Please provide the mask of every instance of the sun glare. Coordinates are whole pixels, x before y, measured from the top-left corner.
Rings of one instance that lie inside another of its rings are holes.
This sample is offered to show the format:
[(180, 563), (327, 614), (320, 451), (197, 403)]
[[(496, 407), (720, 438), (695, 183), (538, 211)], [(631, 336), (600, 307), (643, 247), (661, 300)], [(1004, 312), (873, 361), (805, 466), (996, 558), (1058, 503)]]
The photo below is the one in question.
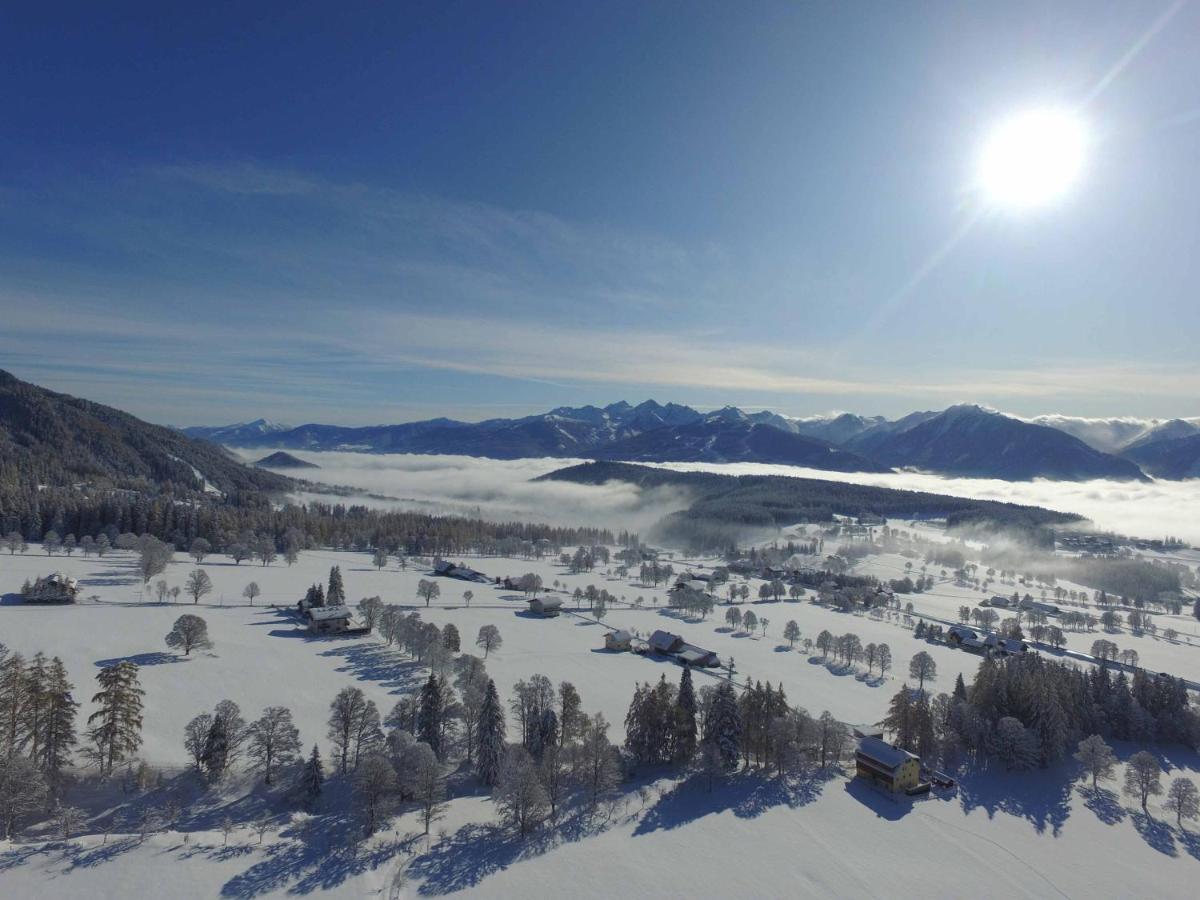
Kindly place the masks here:
[(1046, 205), (1060, 198), (1075, 182), (1083, 165), (1086, 141), (1086, 130), (1082, 121), (1071, 112), (1049, 109), (1040, 109), (1020, 113), (1000, 123), (988, 137), (980, 159), (979, 172), (980, 185), (990, 202), (996, 206), (1020, 209)]

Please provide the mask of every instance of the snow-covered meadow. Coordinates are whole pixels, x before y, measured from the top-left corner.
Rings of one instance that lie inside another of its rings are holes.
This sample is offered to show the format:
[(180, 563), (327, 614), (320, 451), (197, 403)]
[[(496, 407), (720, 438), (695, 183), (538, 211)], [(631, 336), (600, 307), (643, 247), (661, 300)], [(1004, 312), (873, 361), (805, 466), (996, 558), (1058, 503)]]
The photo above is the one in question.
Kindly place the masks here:
[[(435, 895), (463, 890), (478, 896), (547, 895), (567, 884), (581, 897), (609, 897), (617, 884), (643, 897), (675, 896), (686, 887), (655, 878), (666, 858), (694, 891), (739, 896), (962, 896), (963, 880), (935, 875), (951, 865), (981, 896), (1185, 896), (1200, 867), (1200, 836), (1168, 825), (1163, 813), (1151, 820), (1113, 794), (1100, 803), (1071, 788), (1068, 765), (1019, 777), (981, 776), (934, 800), (893, 803), (839, 775), (787, 786), (752, 776), (738, 777), (709, 795), (701, 784), (647, 775), (589, 827), (559, 828), (524, 842), (491, 830), (495, 809), (475, 788), (455, 797), (431, 841), (411, 837), (421, 830), (412, 811), (396, 817), (391, 829), (360, 846), (332, 843), (323, 850), (300, 836), (308, 819), (284, 812), (262, 846), (243, 828), (224, 846), (217, 813), (197, 821), (187, 835), (171, 830), (147, 838), (89, 835), (72, 842), (23, 842), (0, 849), (0, 892), (10, 896), (109, 897), (145, 894), (147, 885), (169, 878), (171, 897), (246, 897), (321, 891), (335, 897)], [(680, 674), (672, 663), (602, 650), (606, 628), (669, 629), (736, 662), (736, 677), (781, 683), (791, 703), (850, 722), (877, 722), (905, 675), (909, 656), (923, 648), (938, 662), (935, 690), (948, 690), (959, 671), (970, 677), (978, 657), (914, 639), (899, 615), (880, 619), (834, 611), (805, 600), (750, 605), (769, 627), (753, 636), (726, 627), (721, 606), (706, 621), (682, 620), (665, 608), (665, 591), (597, 571), (572, 575), (554, 561), (471, 557), (464, 562), (492, 576), (536, 572), (568, 593), (592, 583), (620, 598), (600, 624), (572, 609), (558, 619), (529, 618), (520, 594), (439, 578), (442, 594), (426, 611), (415, 597), (422, 567), (375, 569), (368, 554), (307, 550), (294, 566), (241, 564), (217, 555), (203, 561), (215, 589), (199, 603), (159, 604), (143, 594), (132, 555), (48, 557), (35, 546), (26, 554), (0, 556), (0, 639), (13, 650), (62, 656), (87, 712), (92, 680), (100, 665), (124, 657), (138, 662), (145, 695), (144, 758), (170, 772), (186, 765), (182, 727), (191, 717), (228, 697), (250, 718), (271, 703), (291, 706), (304, 744), (326, 746), (329, 700), (345, 685), (359, 685), (383, 712), (426, 675), (410, 660), (375, 637), (311, 638), (284, 610), (336, 563), (343, 572), (349, 601), (378, 594), (385, 602), (416, 605), (429, 622), (456, 624), (468, 651), (481, 624), (497, 624), (505, 642), (486, 662), (505, 699), (516, 681), (539, 672), (577, 685), (586, 711), (605, 713), (617, 742), (635, 683)], [(780, 639), (789, 618), (811, 639), (822, 629), (890, 644), (896, 664), (883, 680), (828, 665)], [(25, 579), (57, 569), (81, 579), (85, 600), (74, 607), (30, 607), (12, 597)], [(183, 660), (162, 641), (175, 618), (186, 611), (205, 617), (216, 646)], [(1142, 661), (1200, 679), (1200, 647), (1145, 639)], [(917, 599), (917, 612), (950, 618), (970, 592), (947, 583)], [(1200, 768), (1193, 754), (1165, 753), (1167, 775)], [(163, 576), (179, 586), (196, 563), (179, 554)], [(882, 576), (901, 561), (880, 555), (860, 564)], [(251, 579), (263, 589), (252, 608), (241, 595)], [(674, 557), (676, 571), (716, 563)], [(461, 596), (466, 588), (475, 592), (469, 609)]]

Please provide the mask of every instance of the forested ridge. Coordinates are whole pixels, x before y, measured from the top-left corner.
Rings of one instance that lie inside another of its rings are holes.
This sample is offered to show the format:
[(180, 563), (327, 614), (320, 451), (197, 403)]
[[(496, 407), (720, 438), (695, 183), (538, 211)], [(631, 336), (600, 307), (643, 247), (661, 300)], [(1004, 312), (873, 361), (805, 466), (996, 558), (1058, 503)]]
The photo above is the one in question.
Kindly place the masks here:
[(42, 389), (0, 370), (0, 536), (15, 533), (32, 542), (49, 532), (77, 538), (107, 536), (113, 544), (119, 534), (151, 535), (185, 550), (199, 536), (219, 550), (252, 535), (273, 541), (280, 550), (301, 535), (306, 546), (384, 547), (416, 554), (488, 551), (543, 540), (554, 545), (611, 542), (612, 536), (602, 529), (575, 529), (525, 523), (495, 523), (476, 518), (448, 517), (401, 511), (380, 511), (339, 503), (287, 504), (286, 493), (300, 486), (294, 479), (243, 464), (222, 448), (103, 405)]
[(688, 472), (618, 463), (596, 461), (550, 472), (542, 478), (590, 485), (619, 480), (646, 488), (673, 487), (689, 491), (694, 498), (690, 508), (667, 516), (659, 525), (659, 534), (702, 549), (726, 547), (741, 529), (783, 527), (804, 521), (813, 522), (830, 521), (834, 515), (857, 516), (872, 515), (895, 518), (944, 518), (950, 526), (987, 525), (1023, 534), (1034, 544), (1044, 544), (1052, 537), (1051, 527), (1082, 521), (1081, 516), (1028, 506), (847, 483), (783, 476), (731, 475), (697, 472)]

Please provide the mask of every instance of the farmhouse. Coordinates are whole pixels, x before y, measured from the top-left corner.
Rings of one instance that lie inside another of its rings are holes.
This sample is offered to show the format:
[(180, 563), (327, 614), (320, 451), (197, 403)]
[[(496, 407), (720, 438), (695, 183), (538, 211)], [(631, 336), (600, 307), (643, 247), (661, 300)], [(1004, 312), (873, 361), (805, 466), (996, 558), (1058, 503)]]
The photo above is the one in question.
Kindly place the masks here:
[(23, 599), (29, 603), (74, 603), (80, 589), (77, 580), (57, 572), (47, 576), (38, 578), (33, 585), (23, 592)]
[(627, 651), (631, 649), (632, 643), (632, 636), (630, 632), (622, 629), (608, 632), (605, 636), (605, 649), (613, 651)]
[(694, 666), (716, 666), (720, 664), (716, 653), (687, 643), (680, 636), (660, 630), (656, 630), (649, 639), (649, 650), (662, 655), (674, 657), (683, 664)]
[(544, 617), (556, 617), (561, 613), (562, 601), (559, 597), (542, 597), (540, 598), (535, 598), (529, 601), (529, 611), (534, 614)]
[(717, 653), (685, 643), (675, 655), (679, 661), (689, 666), (710, 667), (715, 667), (720, 665)]
[(482, 573), (464, 566), (443, 560), (435, 560), (433, 571), (434, 576), (447, 577), (484, 584), (491, 583), (491, 579)]
[(309, 631), (313, 633), (335, 633), (344, 632), (350, 629), (352, 616), (351, 611), (347, 606), (333, 606), (312, 608), (307, 611)]
[(983, 640), (984, 647), (994, 655), (1009, 656), (1024, 654), (1028, 649), (1028, 645), (1017, 639), (1002, 637), (996, 634), (988, 634)]
[(856, 776), (895, 793), (916, 789), (920, 781), (920, 758), (911, 752), (891, 746), (877, 737), (865, 737), (860, 741), (856, 756)]
[(682, 637), (660, 630), (654, 630), (649, 639), (649, 646), (652, 651), (665, 655), (672, 655), (684, 646), (685, 642)]

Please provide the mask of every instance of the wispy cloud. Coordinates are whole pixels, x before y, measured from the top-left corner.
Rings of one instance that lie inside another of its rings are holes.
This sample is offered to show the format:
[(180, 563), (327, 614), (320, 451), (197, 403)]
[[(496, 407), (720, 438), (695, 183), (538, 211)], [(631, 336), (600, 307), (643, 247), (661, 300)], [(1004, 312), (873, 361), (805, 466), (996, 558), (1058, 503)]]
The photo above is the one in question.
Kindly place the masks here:
[(43, 202), (35, 192), (8, 191), (8, 216), (23, 216), (84, 248), (67, 259), (10, 255), (0, 290), (0, 352), (6, 365), (52, 386), (126, 406), (148, 417), (180, 424), (268, 415), (278, 419), (379, 422), (415, 417), (430, 409), (458, 416), (484, 415), (495, 402), (527, 396), (526, 411), (543, 408), (548, 393), (619, 391), (633, 395), (737, 398), (794, 413), (847, 405), (868, 413), (971, 400), (1035, 410), (1140, 404), (1150, 397), (1172, 406), (1200, 395), (1200, 371), (1193, 365), (1110, 361), (1075, 365), (1065, 353), (1054, 365), (1035, 367), (1019, 356), (1012, 365), (949, 365), (939, 354), (877, 339), (860, 347), (778, 327), (741, 302), (762, 286), (741, 272), (721, 245), (676, 242), (655, 234), (521, 210), (452, 201), (243, 162), (177, 165), (147, 167)]

